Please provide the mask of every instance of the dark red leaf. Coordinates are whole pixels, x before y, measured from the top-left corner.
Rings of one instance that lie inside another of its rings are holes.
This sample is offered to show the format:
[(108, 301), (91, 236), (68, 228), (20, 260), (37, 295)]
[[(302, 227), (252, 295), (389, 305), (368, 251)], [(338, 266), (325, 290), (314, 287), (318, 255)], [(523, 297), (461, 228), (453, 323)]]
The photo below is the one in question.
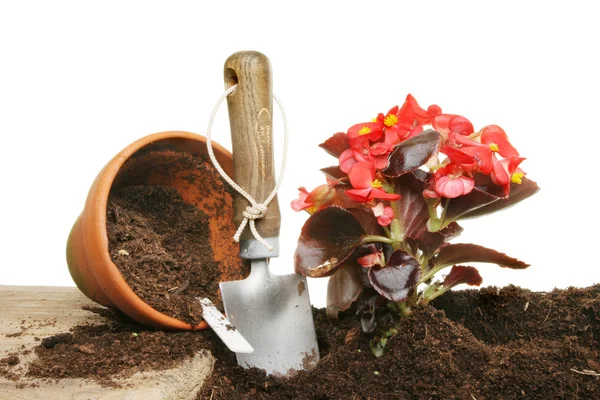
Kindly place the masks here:
[(361, 268), (355, 262), (351, 263), (345, 262), (330, 278), (328, 282), (326, 302), (327, 306), (326, 311), (329, 318), (337, 319), (338, 313), (347, 310), (358, 298), (365, 287), (362, 283), (360, 276)]
[(405, 252), (398, 249), (392, 254), (385, 267), (374, 266), (369, 269), (369, 279), (375, 290), (387, 299), (395, 301), (403, 301), (409, 296), (414, 289), (420, 277), (421, 273), (420, 267), (418, 261)]
[(387, 167), (382, 171), (385, 176), (392, 177), (396, 177), (415, 170), (426, 163), (439, 149), (441, 141), (441, 135), (437, 132), (433, 130), (427, 130), (397, 145), (389, 156), (389, 162)]
[(346, 133), (342, 132), (338, 132), (324, 142), (319, 145), (319, 147), (323, 148), (326, 152), (338, 159), (342, 152), (350, 148), (349, 144), (349, 140)]
[(351, 213), (341, 208), (333, 206), (318, 211), (309, 217), (302, 229), (295, 254), (295, 271), (305, 276), (320, 277), (331, 275), (336, 268), (352, 253), (366, 234), (359, 222)]
[(364, 209), (360, 208), (346, 208), (346, 210), (352, 214), (360, 224), (368, 236), (369, 235), (373, 235), (384, 236), (385, 232), (382, 226), (378, 224), (377, 220), (373, 213)]
[(435, 259), (436, 266), (446, 266), (470, 262), (495, 263), (502, 267), (514, 269), (525, 269), (530, 265), (521, 261), (494, 250), (479, 245), (464, 243), (458, 244), (448, 244), (442, 247)]
[(519, 184), (512, 183), (509, 197), (505, 199), (499, 199), (464, 214), (460, 218), (462, 219), (473, 218), (488, 214), (508, 208), (530, 197), (540, 190), (537, 183), (524, 177), (520, 179), (523, 183)]
[(338, 166), (330, 166), (332, 167), (322, 168), (321, 170), (330, 180), (338, 184), (346, 184), (349, 182), (348, 175), (342, 171), (340, 170)]
[(476, 268), (467, 266), (454, 265), (450, 272), (446, 277), (442, 285), (447, 288), (451, 288), (457, 285), (462, 284), (467, 284), (471, 286), (479, 286), (482, 282), (482, 278)]
[(422, 232), (427, 230), (426, 225), (429, 215), (427, 204), (423, 197), (422, 192), (427, 187), (426, 180), (432, 175), (419, 170), (414, 172), (405, 174), (395, 180), (395, 193), (399, 194), (401, 197), (396, 203), (398, 207), (398, 217), (400, 217), (405, 237), (415, 239), (420, 236)]
[(374, 331), (377, 325), (376, 314), (376, 309), (383, 306), (387, 300), (381, 296), (373, 289), (367, 287), (360, 295), (356, 303), (357, 314), (360, 314), (361, 324), (363, 332), (370, 333)]
[(446, 227), (436, 232), (430, 232), (426, 230), (423, 231), (416, 240), (417, 245), (422, 251), (424, 256), (429, 258), (435, 254), (439, 247), (448, 241), (459, 236), (462, 233), (463, 229), (458, 223), (452, 222)]

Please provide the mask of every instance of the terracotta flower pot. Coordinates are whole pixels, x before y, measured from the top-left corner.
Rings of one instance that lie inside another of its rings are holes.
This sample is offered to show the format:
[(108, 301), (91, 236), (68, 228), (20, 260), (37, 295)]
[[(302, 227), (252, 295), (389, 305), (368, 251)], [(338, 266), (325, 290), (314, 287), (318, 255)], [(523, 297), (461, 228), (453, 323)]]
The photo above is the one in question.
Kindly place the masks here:
[[(196, 179), (201, 182), (206, 177), (186, 163), (184, 156), (190, 154), (209, 161), (205, 137), (187, 132), (174, 131), (153, 134), (135, 141), (115, 156), (100, 172), (91, 186), (83, 211), (76, 221), (70, 233), (67, 244), (67, 261), (70, 273), (77, 286), (87, 297), (104, 306), (115, 307), (139, 323), (158, 328), (183, 330), (204, 329), (208, 327), (204, 321), (198, 325), (194, 326), (156, 311), (133, 292), (110, 257), (106, 223), (107, 202), (111, 189), (132, 185), (149, 184), (169, 186), (175, 188), (184, 201), (199, 208), (209, 217), (210, 239), (214, 259), (219, 262), (223, 280), (242, 279), (244, 274), (238, 257), (239, 249), (230, 236), (235, 232), (232, 212), (223, 212), (223, 198), (227, 197), (228, 210), (232, 207), (230, 197), (221, 195), (219, 199), (210, 189), (190, 182)], [(217, 143), (213, 143), (214, 152), (220, 164), (229, 175), (233, 174), (232, 154)]]

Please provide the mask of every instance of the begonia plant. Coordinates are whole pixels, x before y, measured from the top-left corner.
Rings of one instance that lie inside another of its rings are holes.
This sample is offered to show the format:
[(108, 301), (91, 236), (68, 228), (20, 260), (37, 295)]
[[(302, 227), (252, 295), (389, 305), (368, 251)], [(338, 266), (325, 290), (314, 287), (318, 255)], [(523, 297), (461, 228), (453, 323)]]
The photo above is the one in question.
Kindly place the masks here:
[[(354, 125), (345, 132), (336, 133), (319, 146), (339, 160), (337, 165), (322, 169), (327, 181), (310, 192), (301, 186), (299, 197), (291, 203), (294, 210), (305, 210), (311, 215), (302, 228), (295, 254), (295, 271), (307, 277), (330, 277), (327, 290), (327, 313), (330, 318), (337, 318), (339, 312), (348, 310), (352, 306), (360, 314), (363, 330), (371, 333), (380, 321), (400, 321), (416, 304), (426, 304), (459, 284), (478, 286), (483, 281), (477, 269), (467, 263), (493, 263), (505, 268), (524, 269), (528, 264), (495, 250), (471, 243), (451, 243), (463, 230), (458, 221), (485, 215), (507, 208), (533, 195), (540, 189), (519, 166), (524, 159), (510, 142), (504, 130), (496, 125), (488, 125), (476, 131), (468, 119), (459, 115), (443, 113), (439, 106), (433, 104), (424, 110), (410, 93), (401, 107), (395, 106), (385, 114), (381, 113), (371, 121)], [(392, 334), (393, 328), (383, 335), (374, 351)]]

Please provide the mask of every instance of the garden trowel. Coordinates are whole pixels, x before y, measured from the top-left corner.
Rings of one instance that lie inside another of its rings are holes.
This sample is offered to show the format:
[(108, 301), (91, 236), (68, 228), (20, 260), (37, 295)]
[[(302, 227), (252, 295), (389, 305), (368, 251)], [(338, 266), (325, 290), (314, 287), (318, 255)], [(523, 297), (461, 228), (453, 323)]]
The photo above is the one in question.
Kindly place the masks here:
[[(269, 270), (269, 259), (279, 255), (279, 241), (280, 213), (276, 197), (268, 205), (268, 211), (264, 217), (256, 220), (257, 231), (274, 250), (270, 251), (254, 237), (248, 228), (243, 232), (240, 242), (240, 256), (251, 262), (251, 274), (245, 279), (240, 281), (220, 282), (220, 288), (227, 317), (255, 350), (250, 354), (236, 353), (238, 364), (246, 368), (255, 367), (266, 370), (268, 374), (288, 375), (296, 370), (309, 369), (319, 360), (318, 348), (311, 307), (305, 278), (298, 275), (274, 275)], [(235, 182), (259, 203), (267, 198), (275, 186), (272, 141), (272, 96), (270, 62), (266, 56), (257, 52), (246, 51), (233, 54), (225, 62), (225, 79), (227, 88), (237, 84), (236, 90), (227, 97), (231, 129)], [(239, 225), (243, 220), (248, 201), (240, 195), (234, 198), (235, 223)]]
[(230, 350), (237, 353), (251, 353), (255, 350), (252, 347), (235, 327), (214, 305), (209, 298), (197, 298), (203, 309), (203, 319), (213, 330)]

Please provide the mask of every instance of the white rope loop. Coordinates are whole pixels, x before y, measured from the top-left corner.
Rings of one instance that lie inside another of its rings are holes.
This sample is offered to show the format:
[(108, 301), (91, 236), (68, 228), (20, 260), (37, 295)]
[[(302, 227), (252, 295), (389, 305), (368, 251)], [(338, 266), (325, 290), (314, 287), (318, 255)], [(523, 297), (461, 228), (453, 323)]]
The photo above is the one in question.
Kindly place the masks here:
[(235, 242), (239, 242), (242, 233), (248, 224), (251, 231), (256, 240), (264, 246), (269, 252), (273, 251), (273, 247), (266, 242), (260, 235), (256, 229), (255, 220), (263, 218), (268, 212), (268, 205), (276, 195), (281, 185), (286, 166), (288, 147), (288, 127), (287, 118), (282, 104), (279, 99), (274, 95), (273, 98), (277, 104), (282, 114), (284, 125), (284, 145), (282, 161), (279, 177), (273, 190), (269, 195), (262, 203), (258, 203), (253, 197), (233, 181), (222, 168), (215, 157), (212, 145), (212, 128), (219, 109), (224, 99), (236, 90), (237, 85), (233, 85), (222, 94), (217, 101), (212, 111), (208, 124), (206, 136), (207, 148), (209, 156), (215, 168), (226, 181), (241, 195), (248, 200), (251, 206), (247, 206), (243, 213), (244, 218), (233, 237)]

